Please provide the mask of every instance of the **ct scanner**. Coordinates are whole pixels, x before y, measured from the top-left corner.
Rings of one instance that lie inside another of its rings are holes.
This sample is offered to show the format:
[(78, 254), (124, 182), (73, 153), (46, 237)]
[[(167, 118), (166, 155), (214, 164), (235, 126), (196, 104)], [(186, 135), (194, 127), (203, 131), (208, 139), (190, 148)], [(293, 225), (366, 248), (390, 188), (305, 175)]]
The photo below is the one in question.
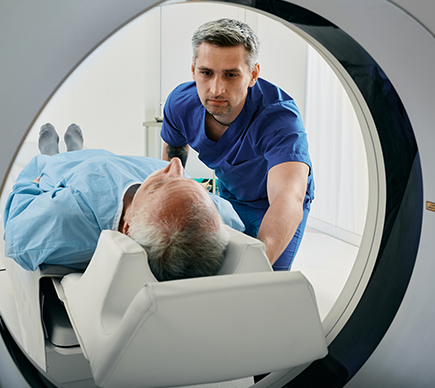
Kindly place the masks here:
[[(435, 381), (433, 362), (435, 308), (431, 300), (435, 290), (432, 280), (435, 222), (435, 177), (432, 172), (435, 161), (435, 154), (431, 147), (435, 142), (435, 132), (432, 127), (435, 121), (433, 65), (435, 61), (435, 3), (430, 0), (295, 0), (290, 2), (279, 0), (234, 0), (233, 3), (255, 8), (283, 21), (298, 32), (323, 54), (347, 88), (362, 124), (370, 168), (370, 199), (368, 220), (358, 261), (360, 267), (342, 296), (325, 321), (329, 355), (304, 369), (273, 373), (256, 385), (260, 387), (432, 387)], [(129, 0), (121, 2), (114, 0), (39, 2), (2, 0), (0, 16), (1, 88), (0, 182), (4, 182), (13, 159), (22, 141), (38, 114), (62, 82), (87, 55), (106, 38), (129, 21), (157, 3), (153, 0)], [(26, 386), (23, 377), (26, 371), (16, 366), (2, 340), (0, 346), (0, 387)]]

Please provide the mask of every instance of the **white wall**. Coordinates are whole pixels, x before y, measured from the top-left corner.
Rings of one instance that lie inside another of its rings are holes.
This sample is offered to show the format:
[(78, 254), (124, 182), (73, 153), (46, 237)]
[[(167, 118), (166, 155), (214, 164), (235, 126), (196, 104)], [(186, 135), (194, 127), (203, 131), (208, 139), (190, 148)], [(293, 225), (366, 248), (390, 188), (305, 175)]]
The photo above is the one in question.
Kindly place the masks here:
[(360, 244), (367, 212), (368, 196), (368, 171), (366, 154), (361, 131), (355, 112), (352, 107), (349, 97), (329, 66), (313, 48), (309, 47), (308, 54), (305, 124), (310, 141), (310, 154), (314, 168), (314, 176), (316, 187), (315, 197), (310, 214), (309, 225), (316, 229), (357, 246)]
[(147, 58), (143, 46), (145, 38), (145, 23), (138, 19), (129, 24), (94, 51), (76, 70), (61, 87), (37, 120), (28, 138), (32, 141), (36, 141), (39, 128), (44, 122), (51, 122), (62, 136), (68, 125), (73, 122), (81, 126), (85, 136), (85, 145), (89, 148), (104, 148), (120, 154), (143, 155), (143, 133), (142, 124), (144, 116), (145, 95), (144, 90), (145, 78), (144, 65)]

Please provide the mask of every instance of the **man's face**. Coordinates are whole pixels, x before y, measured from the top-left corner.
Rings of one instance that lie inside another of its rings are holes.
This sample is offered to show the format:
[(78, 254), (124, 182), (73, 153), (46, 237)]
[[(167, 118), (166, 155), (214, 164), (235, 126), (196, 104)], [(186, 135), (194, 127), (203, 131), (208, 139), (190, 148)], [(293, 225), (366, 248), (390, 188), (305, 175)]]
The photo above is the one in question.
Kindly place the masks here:
[(218, 213), (207, 191), (197, 182), (184, 177), (184, 171), (180, 159), (174, 158), (166, 167), (150, 175), (139, 188), (136, 193), (132, 202), (131, 209), (132, 213), (143, 211), (150, 212), (159, 219), (168, 219), (171, 217), (177, 218), (183, 216), (183, 207), (187, 201), (196, 201), (204, 203), (212, 207), (218, 220)]
[(196, 63), (192, 63), (192, 71), (193, 79), (196, 83), (199, 97), (203, 105), (210, 114), (233, 121), (242, 110), (247, 94), (248, 87), (252, 87), (256, 82), (259, 75), (259, 68), (258, 63), (251, 72), (247, 63), (247, 51), (243, 45), (232, 47), (219, 47), (207, 43), (203, 43), (198, 46)]

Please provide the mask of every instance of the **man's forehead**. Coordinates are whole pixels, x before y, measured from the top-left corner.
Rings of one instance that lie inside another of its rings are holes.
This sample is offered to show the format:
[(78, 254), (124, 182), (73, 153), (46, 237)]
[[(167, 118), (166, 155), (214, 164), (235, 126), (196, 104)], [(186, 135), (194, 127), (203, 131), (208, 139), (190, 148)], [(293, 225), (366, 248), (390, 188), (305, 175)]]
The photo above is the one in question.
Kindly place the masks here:
[[(158, 171), (152, 174), (148, 177), (145, 180), (141, 185), (145, 187), (150, 184), (154, 189), (166, 185), (178, 184), (183, 185), (191, 185), (196, 187), (203, 188), (204, 187), (194, 180), (189, 178), (185, 176), (181, 176), (177, 177), (169, 176), (164, 175), (164, 174), (157, 176)], [(154, 179), (148, 179), (152, 177)]]
[(214, 57), (220, 59), (224, 56), (227, 61), (232, 61), (237, 64), (241, 60), (245, 61), (248, 57), (248, 52), (243, 45), (223, 47), (204, 42), (199, 45), (198, 47), (196, 60), (203, 62), (211, 61)]
[(144, 197), (143, 195), (141, 201), (158, 201), (158, 203), (176, 203), (180, 205), (185, 201), (193, 201), (206, 202), (211, 201), (208, 191), (204, 187), (194, 180), (186, 178), (166, 178), (152, 183), (152, 184), (146, 191)]

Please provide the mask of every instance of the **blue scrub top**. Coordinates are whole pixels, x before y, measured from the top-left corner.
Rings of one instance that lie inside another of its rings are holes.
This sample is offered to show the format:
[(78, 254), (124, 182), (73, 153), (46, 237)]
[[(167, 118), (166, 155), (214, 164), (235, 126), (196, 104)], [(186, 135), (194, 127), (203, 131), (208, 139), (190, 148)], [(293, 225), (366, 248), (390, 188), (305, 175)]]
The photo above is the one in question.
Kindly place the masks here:
[(233, 202), (239, 202), (254, 208), (267, 209), (269, 205), (267, 194), (267, 175), (269, 170), (277, 164), (293, 161), (306, 163), (310, 168), (307, 187), (305, 207), (314, 199), (314, 185), (311, 169), (307, 138), (299, 111), (293, 99), (278, 87), (262, 79), (258, 79), (257, 83), (249, 89), (245, 105), (242, 111), (217, 142), (209, 139), (205, 131), (205, 117), (206, 111), (199, 98), (194, 81), (179, 85), (170, 95), (166, 101), (161, 136), (166, 143), (177, 148), (188, 144), (199, 153), (199, 159), (215, 171), (218, 178), (221, 196)]

